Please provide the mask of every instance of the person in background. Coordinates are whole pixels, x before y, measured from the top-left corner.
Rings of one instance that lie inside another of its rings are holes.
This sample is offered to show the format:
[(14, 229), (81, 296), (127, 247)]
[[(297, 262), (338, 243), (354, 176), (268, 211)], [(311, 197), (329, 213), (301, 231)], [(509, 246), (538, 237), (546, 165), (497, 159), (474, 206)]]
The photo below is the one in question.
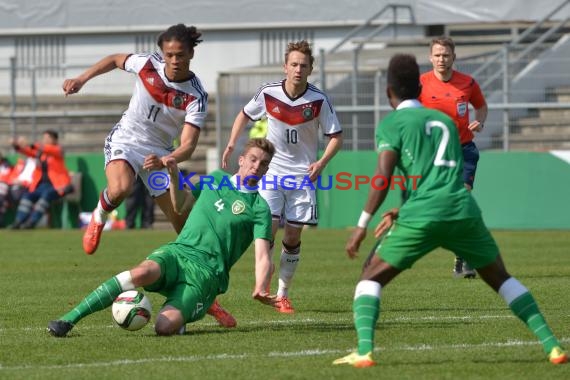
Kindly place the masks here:
[(148, 192), (140, 177), (138, 177), (133, 187), (133, 191), (125, 201), (126, 214), (125, 219), (127, 229), (134, 229), (136, 226), (136, 222), (137, 216), (140, 211), (140, 229), (148, 229), (152, 228), (154, 221), (154, 201)]
[(267, 116), (263, 116), (260, 120), (255, 121), (249, 131), (249, 137), (250, 139), (255, 138), (264, 138), (267, 136), (268, 128), (268, 121)]
[(12, 178), (15, 168), (0, 151), (0, 228), (4, 228), (4, 221), (5, 215), (11, 203), (10, 196), (10, 190), (12, 182)]
[(33, 174), (36, 167), (36, 159), (31, 157), (23, 157), (18, 158), (14, 166), (4, 157), (1, 158), (0, 171), (0, 228), (4, 228), (6, 224), (5, 216), (10, 208), (16, 208), (23, 195), (27, 192), (32, 181)]
[[(479, 152), (473, 140), (475, 132), (482, 132), (487, 117), (488, 109), (485, 98), (477, 82), (469, 75), (452, 69), (456, 58), (454, 41), (448, 37), (441, 37), (432, 40), (430, 47), (430, 59), (433, 69), (421, 75), (420, 80), (422, 88), (419, 100), (426, 107), (436, 109), (445, 113), (453, 119), (458, 129), (464, 159), (463, 174), (464, 184), (469, 191), (473, 190), (477, 164), (479, 157)], [(462, 258), (456, 255), (453, 270), (454, 277), (475, 278), (476, 272)], [(475, 112), (474, 120), (470, 121), (469, 104), (473, 105)]]
[(37, 160), (37, 164), (34, 170), (28, 192), (23, 195), (18, 205), (12, 229), (33, 229), (48, 211), (52, 202), (72, 192), (71, 179), (65, 163), (63, 150), (58, 141), (58, 133), (53, 130), (46, 130), (42, 135), (42, 141), (28, 145), (23, 137), (12, 141), (12, 146), (17, 152)]

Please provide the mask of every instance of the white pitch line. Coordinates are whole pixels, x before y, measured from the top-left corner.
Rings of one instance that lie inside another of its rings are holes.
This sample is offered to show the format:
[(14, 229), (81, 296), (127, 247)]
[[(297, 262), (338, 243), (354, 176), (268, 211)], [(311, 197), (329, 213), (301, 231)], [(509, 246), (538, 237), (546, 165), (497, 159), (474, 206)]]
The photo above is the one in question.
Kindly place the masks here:
[[(127, 359), (104, 362), (78, 363), (63, 365), (50, 365), (2, 366), (0, 363), (0, 372), (9, 371), (38, 370), (56, 370), (80, 368), (91, 368), (120, 366), (136, 364), (167, 362), (184, 362), (232, 360), (240, 360), (250, 358), (267, 358), (319, 356), (348, 353), (351, 350), (331, 350), (314, 349), (288, 352), (271, 352), (265, 355), (246, 353), (238, 355), (232, 354), (202, 355), (198, 355), (175, 357), (165, 357), (138, 359), (137, 360)], [(428, 345), (424, 344), (411, 346), (407, 345), (392, 347), (388, 349), (385, 347), (377, 347), (374, 351), (448, 351), (451, 349), (460, 349), (464, 350), (485, 348), (492, 347), (501, 347), (524, 346), (539, 345), (539, 341), (523, 341), (515, 340), (504, 342), (490, 342), (478, 344)], [(559, 340), (565, 343), (570, 342), (570, 338), (564, 338)]]

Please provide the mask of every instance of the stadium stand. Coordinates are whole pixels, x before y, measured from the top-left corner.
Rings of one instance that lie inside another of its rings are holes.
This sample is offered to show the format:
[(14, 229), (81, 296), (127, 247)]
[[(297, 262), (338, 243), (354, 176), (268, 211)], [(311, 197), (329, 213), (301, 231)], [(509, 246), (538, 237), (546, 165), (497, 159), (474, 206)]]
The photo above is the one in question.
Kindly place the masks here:
[[(423, 34), (410, 33), (391, 37), (378, 37), (365, 34), (348, 38), (341, 49), (318, 55), (314, 72), (310, 79), (326, 90), (334, 103), (345, 131), (345, 149), (354, 150), (372, 149), (373, 131), (377, 122), (389, 109), (384, 94), (379, 91), (383, 86), (383, 73), (390, 56), (396, 52), (416, 54), (423, 71), (429, 69), (428, 48), (431, 37), (443, 34), (451, 36), (456, 41), (458, 54), (457, 69), (474, 75), (482, 85), (492, 112), (488, 120), (485, 133), (478, 136), (478, 144), (482, 149), (525, 150), (536, 150), (570, 149), (570, 80), (568, 58), (560, 51), (568, 51), (570, 31), (566, 20), (554, 21), (547, 18), (535, 23), (522, 21), (435, 25), (425, 26)], [(9, 154), (8, 142), (15, 127), (19, 135), (27, 135), (30, 139), (48, 127), (58, 130), (66, 153), (101, 152), (105, 137), (128, 105), (129, 96), (109, 96), (87, 95), (68, 97), (49, 95), (38, 95), (36, 99), (29, 96), (5, 97), (0, 98), (0, 149)], [(282, 68), (280, 64), (267, 64), (263, 66), (241, 68), (221, 73), (218, 87), (210, 90), (210, 114), (192, 161), (182, 166), (184, 170), (204, 174), (207, 170), (207, 150), (225, 145), (237, 108), (255, 91), (261, 82), (282, 79)], [(503, 92), (503, 50), (509, 46), (507, 102)], [(159, 219), (155, 228), (159, 228), (163, 221)]]

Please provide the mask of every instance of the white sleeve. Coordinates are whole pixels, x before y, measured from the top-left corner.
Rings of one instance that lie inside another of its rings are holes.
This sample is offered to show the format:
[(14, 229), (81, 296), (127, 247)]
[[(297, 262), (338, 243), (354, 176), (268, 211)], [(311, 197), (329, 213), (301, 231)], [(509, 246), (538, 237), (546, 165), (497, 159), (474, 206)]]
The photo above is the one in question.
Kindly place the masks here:
[(130, 54), (125, 61), (124, 66), (125, 71), (132, 73), (138, 73), (144, 66), (150, 57), (150, 54)]
[(263, 91), (253, 98), (245, 105), (243, 110), (248, 117), (253, 120), (259, 120), (266, 114), (264, 93)]
[(195, 99), (187, 106), (186, 111), (185, 122), (193, 125), (199, 128), (203, 128), (205, 124), (207, 115), (207, 96), (202, 96)]
[(335, 111), (328, 99), (326, 97), (319, 116), (319, 122), (323, 131), (323, 134), (327, 135), (331, 135), (336, 134), (343, 131), (342, 130)]

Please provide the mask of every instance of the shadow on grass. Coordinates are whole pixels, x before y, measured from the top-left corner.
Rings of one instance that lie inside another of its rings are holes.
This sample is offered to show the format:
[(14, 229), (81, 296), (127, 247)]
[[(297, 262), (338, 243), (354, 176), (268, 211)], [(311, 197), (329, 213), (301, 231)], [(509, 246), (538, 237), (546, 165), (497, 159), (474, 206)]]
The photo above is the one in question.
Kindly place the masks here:
[(183, 335), (200, 335), (223, 334), (246, 333), (266, 331), (278, 332), (281, 331), (289, 331), (293, 330), (297, 333), (305, 331), (308, 332), (353, 331), (354, 329), (352, 322), (348, 323), (336, 323), (315, 321), (314, 323), (297, 323), (293, 325), (289, 323), (268, 323), (263, 326), (239, 326), (229, 329), (221, 327), (210, 327), (198, 326), (195, 330), (191, 324), (187, 325), (187, 332)]

